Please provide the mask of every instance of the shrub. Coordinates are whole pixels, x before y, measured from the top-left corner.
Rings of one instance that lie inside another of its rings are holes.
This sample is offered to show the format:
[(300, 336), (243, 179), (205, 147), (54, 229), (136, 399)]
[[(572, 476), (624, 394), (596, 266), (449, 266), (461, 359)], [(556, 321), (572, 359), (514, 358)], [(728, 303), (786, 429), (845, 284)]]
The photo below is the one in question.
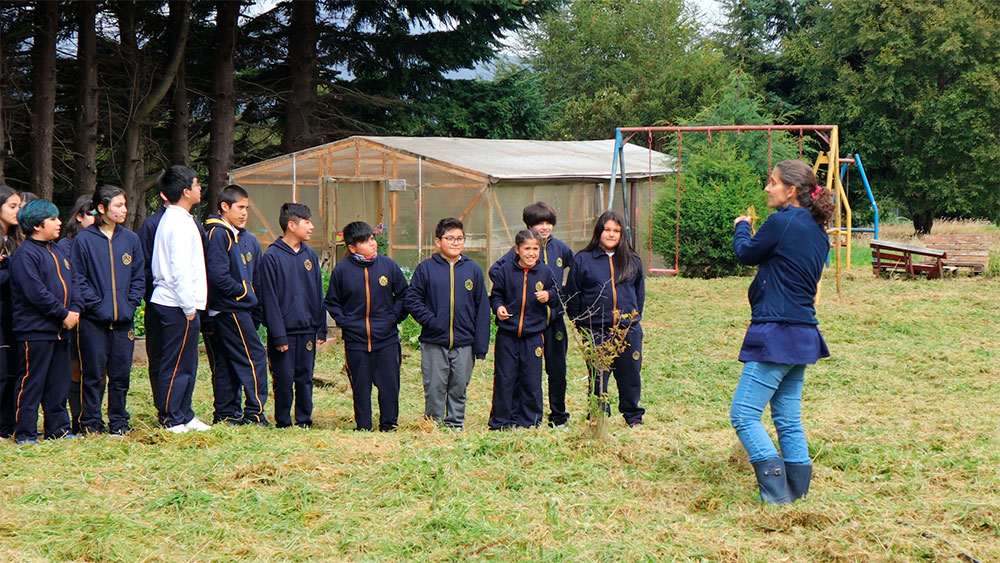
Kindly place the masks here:
[[(684, 160), (680, 205), (680, 235), (679, 262), (681, 276), (706, 278), (741, 274), (747, 270), (736, 261), (732, 248), (733, 218), (745, 214), (750, 205), (754, 205), (759, 218), (755, 225), (762, 223), (768, 210), (766, 194), (762, 189), (763, 178), (746, 159), (740, 156), (728, 142), (720, 141), (692, 154)], [(672, 264), (675, 250), (676, 200), (673, 196), (674, 184), (668, 180), (660, 187), (661, 195), (654, 206), (653, 235), (653, 249)]]

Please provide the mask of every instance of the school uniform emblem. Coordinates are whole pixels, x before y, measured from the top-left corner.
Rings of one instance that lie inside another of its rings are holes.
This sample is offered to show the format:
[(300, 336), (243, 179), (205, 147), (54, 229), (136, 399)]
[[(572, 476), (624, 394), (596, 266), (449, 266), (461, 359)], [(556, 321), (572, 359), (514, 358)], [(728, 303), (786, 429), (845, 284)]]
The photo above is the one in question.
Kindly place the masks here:
[(634, 361), (638, 361), (640, 358), (640, 352), (637, 350), (633, 352), (632, 357), (632, 358)]
[(135, 339), (135, 334), (134, 329), (129, 329), (127, 336), (130, 339), (128, 340), (134, 341)]
[(304, 266), (307, 271), (311, 271), (313, 267), (313, 265), (310, 259), (306, 259), (303, 263)]
[(543, 354), (543, 348), (541, 347), (537, 347), (535, 350), (535, 356), (537, 357), (541, 357)]
[(555, 337), (557, 341), (561, 341), (564, 339), (564, 335), (561, 331), (557, 331)]
[(473, 287), (474, 287), (473, 280), (469, 279), (467, 279), (464, 284), (464, 286), (467, 290), (468, 291), (472, 291)]
[(308, 351), (312, 351), (314, 346), (312, 339), (306, 342), (306, 348)]
[(253, 257), (252, 253), (248, 251), (245, 256), (245, 260), (247, 263), (251, 262)]
[(539, 281), (535, 283), (535, 289), (536, 291), (540, 291), (544, 289), (544, 285), (543, 282)]
[(68, 259), (64, 258), (64, 265), (65, 269), (69, 270), (70, 268), (70, 263)]
[(383, 275), (384, 276), (380, 276), (379, 281), (378, 279), (380, 285), (384, 287), (388, 285), (388, 281), (387, 277)]
[(562, 267), (563, 265), (563, 261), (561, 257), (558, 257), (556, 261), (556, 265), (559, 267)]
[(122, 261), (125, 266), (129, 266), (132, 262), (132, 258), (130, 254), (125, 252), (122, 256)]

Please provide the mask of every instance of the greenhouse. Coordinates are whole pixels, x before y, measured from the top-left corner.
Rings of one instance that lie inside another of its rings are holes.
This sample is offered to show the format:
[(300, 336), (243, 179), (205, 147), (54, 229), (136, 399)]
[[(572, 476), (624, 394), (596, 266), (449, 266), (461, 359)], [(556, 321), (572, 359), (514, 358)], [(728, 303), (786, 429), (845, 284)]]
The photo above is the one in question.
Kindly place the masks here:
[[(554, 234), (578, 251), (591, 237), (594, 222), (608, 204), (614, 140), (574, 141), (501, 140), (424, 137), (355, 136), (239, 168), (230, 172), (230, 181), (242, 185), (251, 194), (252, 210), (247, 227), (266, 246), (281, 234), (278, 217), (281, 204), (292, 200), (310, 206), (315, 226), (312, 244), (326, 261), (343, 257), (344, 247), (337, 234), (349, 221), (364, 220), (377, 229), (382, 251), (409, 268), (434, 252), (434, 228), (441, 217), (457, 217), (465, 223), (467, 237), (466, 254), (486, 267), (512, 247), (515, 233), (524, 227), (520, 216), (524, 205), (543, 200), (557, 209), (558, 221)], [(648, 209), (647, 182), (671, 173), (672, 158), (641, 146), (625, 145), (625, 174), (633, 203), (631, 212)], [(613, 200), (615, 209), (622, 211), (620, 183)], [(641, 249), (644, 237), (638, 232)]]

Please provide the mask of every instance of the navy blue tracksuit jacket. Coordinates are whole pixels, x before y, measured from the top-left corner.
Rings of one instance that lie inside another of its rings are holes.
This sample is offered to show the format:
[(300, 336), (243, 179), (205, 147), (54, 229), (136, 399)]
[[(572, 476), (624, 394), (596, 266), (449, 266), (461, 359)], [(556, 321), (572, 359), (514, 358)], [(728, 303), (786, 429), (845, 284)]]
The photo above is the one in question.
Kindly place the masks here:
[(619, 282), (615, 281), (615, 275), (612, 257), (606, 254), (601, 247), (590, 250), (583, 250), (574, 257), (566, 287), (567, 301), (566, 308), (571, 320), (579, 327), (584, 328), (609, 326), (615, 324), (613, 311), (618, 310), (622, 315), (635, 312), (639, 315), (631, 320), (631, 324), (638, 323), (641, 319), (645, 298), (644, 269), (640, 259), (636, 258), (634, 264), (635, 275), (630, 279)]
[(234, 234), (232, 228), (217, 215), (213, 215), (206, 221), (208, 241), (206, 247), (206, 264), (209, 287), (208, 309), (221, 312), (253, 311), (259, 302), (253, 286), (253, 280), (247, 265), (247, 255), (240, 243), (238, 234)]
[(65, 251), (65, 247), (52, 242), (42, 242), (28, 237), (10, 258), (11, 289), (13, 316), (13, 331), (18, 341), (48, 340), (66, 340), (69, 332), (61, 326), (69, 311), (82, 311), (82, 304), (79, 293), (73, 281), (70, 257)]
[(454, 265), (445, 259), (438, 252), (416, 266), (405, 300), (407, 310), (422, 327), (419, 341), (449, 348), (472, 346), (475, 357), (484, 359), (489, 347), (490, 331), (490, 310), (484, 274), (477, 263), (462, 254)]
[[(517, 261), (509, 261), (490, 268), (490, 275), (493, 286), (490, 296), (490, 303), (494, 314), (501, 305), (505, 306), (512, 317), (502, 321), (497, 316), (496, 323), (499, 328), (513, 334), (518, 338), (542, 332), (548, 324), (549, 307), (558, 307), (558, 297), (551, 270), (543, 264), (539, 263), (527, 270), (521, 267)], [(544, 290), (549, 291), (549, 299), (547, 303), (541, 303), (535, 297), (534, 292)]]
[(135, 311), (144, 296), (145, 282), (144, 268), (145, 264), (144, 255), (138, 235), (118, 225), (110, 239), (95, 225), (91, 225), (73, 239), (71, 261), (74, 268), (73, 275), (79, 289), (84, 308), (83, 315), (93, 322), (106, 327), (132, 325)]
[(377, 255), (371, 264), (361, 264), (352, 257), (341, 260), (334, 269), (324, 302), (326, 309), (342, 330), (346, 350), (374, 351), (399, 342), (397, 325), (405, 319), (407, 315), (403, 299), (408, 286), (405, 278), (398, 264), (387, 256)]

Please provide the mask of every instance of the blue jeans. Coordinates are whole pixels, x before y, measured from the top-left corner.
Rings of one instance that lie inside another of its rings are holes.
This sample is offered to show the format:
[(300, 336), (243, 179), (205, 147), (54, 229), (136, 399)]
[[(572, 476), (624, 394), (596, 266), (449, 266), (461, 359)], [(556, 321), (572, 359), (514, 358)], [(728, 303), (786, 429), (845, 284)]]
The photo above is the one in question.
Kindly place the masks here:
[(761, 422), (764, 407), (769, 403), (781, 451), (786, 462), (800, 464), (810, 464), (807, 444), (801, 421), (801, 397), (804, 380), (805, 364), (782, 364), (766, 362), (746, 362), (733, 397), (730, 413), (731, 422), (752, 463), (779, 457), (778, 453)]

